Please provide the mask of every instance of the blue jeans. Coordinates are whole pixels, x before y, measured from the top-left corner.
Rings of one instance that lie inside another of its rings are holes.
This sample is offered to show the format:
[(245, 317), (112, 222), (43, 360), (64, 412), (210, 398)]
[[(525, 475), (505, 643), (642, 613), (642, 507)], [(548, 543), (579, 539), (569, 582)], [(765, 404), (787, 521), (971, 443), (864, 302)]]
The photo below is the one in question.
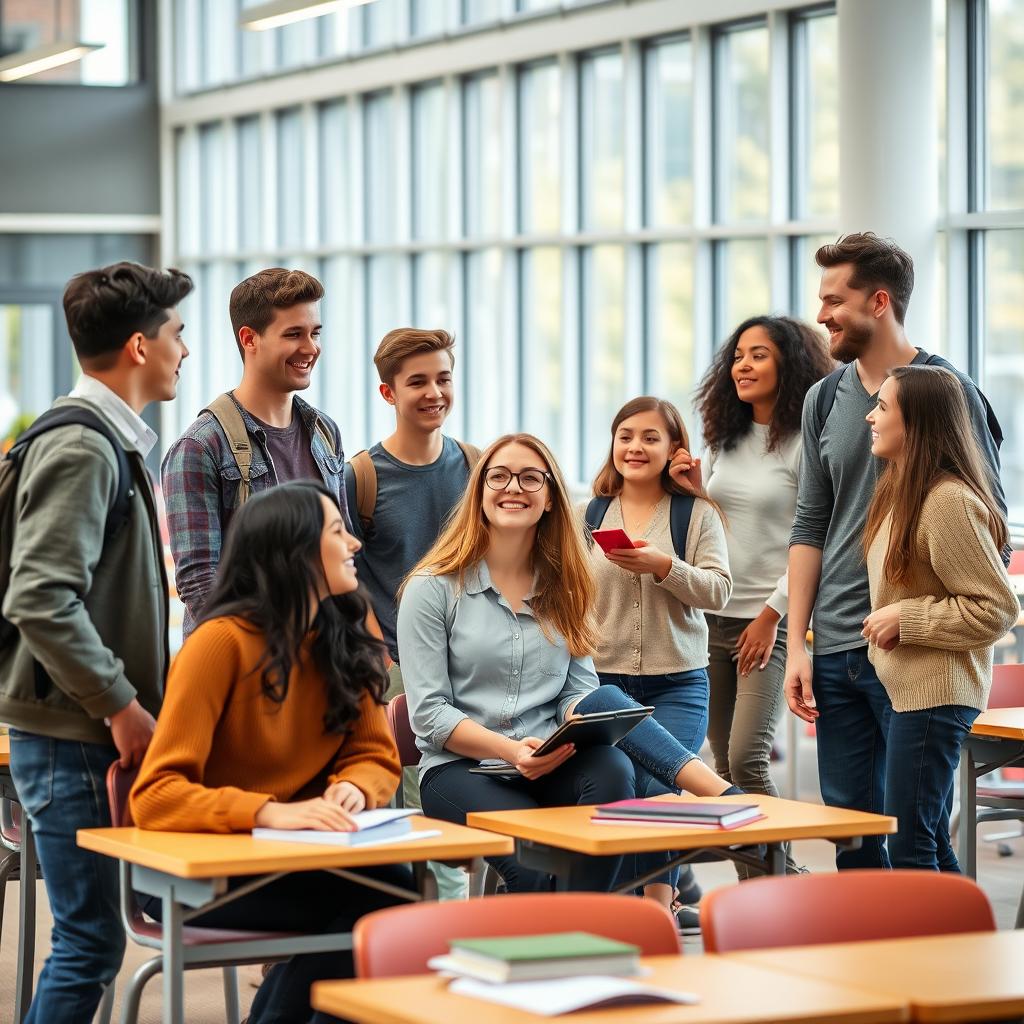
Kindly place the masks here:
[(74, 742), (12, 730), (10, 767), (13, 781), (33, 831), (53, 919), (52, 950), (42, 970), (25, 1024), (91, 1021), (105, 988), (118, 975), (125, 948), (125, 936), (119, 913), (119, 880), (116, 860), (83, 850), (76, 844), (77, 829), (110, 826), (105, 777), (109, 765), (119, 756), (113, 746)]
[[(697, 751), (703, 743), (707, 732), (710, 694), (708, 673), (704, 668), (690, 671), (658, 675), (637, 676), (624, 674), (598, 673), (603, 688), (609, 686), (620, 688), (626, 696), (639, 704), (656, 708), (650, 718), (659, 724), (688, 752)], [(652, 774), (640, 760), (636, 768), (636, 797), (643, 798), (676, 791), (673, 771), (671, 783)], [(622, 871), (632, 871), (630, 878), (642, 875), (671, 859), (671, 854), (657, 852), (627, 858)], [(676, 867), (654, 881), (676, 886), (680, 870)], [(619, 744), (625, 749), (638, 730), (634, 730)], [(678, 759), (670, 755), (667, 748), (663, 757), (671, 767)], [(659, 742), (656, 751), (663, 745)]]

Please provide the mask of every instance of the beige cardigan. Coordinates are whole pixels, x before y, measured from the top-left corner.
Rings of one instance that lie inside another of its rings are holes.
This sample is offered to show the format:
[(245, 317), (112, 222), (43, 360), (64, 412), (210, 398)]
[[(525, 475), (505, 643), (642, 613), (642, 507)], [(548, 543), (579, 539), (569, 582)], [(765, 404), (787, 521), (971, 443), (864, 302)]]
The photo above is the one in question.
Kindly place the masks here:
[(991, 682), (994, 643), (1011, 629), (1021, 609), (988, 527), (986, 508), (974, 493), (960, 481), (948, 478), (934, 487), (923, 503), (916, 539), (917, 557), (911, 563), (908, 582), (898, 585), (884, 577), (883, 567), (890, 536), (891, 516), (886, 518), (866, 554), (872, 611), (897, 602), (900, 607), (900, 641), (891, 652), (869, 645), (869, 657), (897, 713), (953, 704), (985, 710)]

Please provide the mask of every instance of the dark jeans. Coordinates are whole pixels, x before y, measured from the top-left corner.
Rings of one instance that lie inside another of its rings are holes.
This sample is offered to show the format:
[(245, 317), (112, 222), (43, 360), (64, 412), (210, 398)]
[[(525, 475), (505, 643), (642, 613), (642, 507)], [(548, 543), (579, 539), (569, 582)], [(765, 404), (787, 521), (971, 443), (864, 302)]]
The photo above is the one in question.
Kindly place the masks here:
[(822, 797), (826, 804), (898, 817), (900, 830), (886, 841), (884, 837), (865, 837), (860, 850), (837, 853), (837, 868), (894, 867), (958, 871), (959, 867), (949, 839), (949, 817), (961, 744), (978, 712), (970, 708), (952, 705), (911, 712), (894, 712), (888, 696), (867, 657), (866, 648), (814, 657), (813, 689), (820, 716), (817, 722), (818, 762)]
[[(651, 719), (659, 724), (688, 752), (695, 752), (703, 744), (708, 727), (709, 683), (706, 669), (659, 675), (636, 676), (613, 673), (598, 673), (602, 685), (619, 687), (628, 698), (642, 705), (655, 707)], [(642, 798), (678, 791), (675, 786), (654, 775), (639, 762), (635, 768), (636, 796)], [(626, 856), (622, 871), (636, 878), (667, 862), (674, 855), (664, 852)], [(679, 869), (675, 868), (653, 881), (676, 886), (679, 874)], [(679, 758), (666, 754), (664, 760), (670, 769)], [(621, 742), (624, 747), (635, 738), (632, 733)], [(589, 698), (585, 698), (577, 710), (583, 711)], [(591, 702), (601, 701), (605, 698), (599, 693)]]
[(115, 747), (56, 739), (11, 729), (11, 776), (33, 831), (53, 919), (52, 950), (41, 972), (26, 1024), (91, 1021), (105, 988), (119, 971), (126, 945), (119, 912), (117, 861), (77, 847), (76, 833), (79, 828), (108, 827), (110, 822), (105, 780), (108, 767), (118, 756)]
[[(397, 897), (320, 870), (290, 874), (214, 911), (198, 917), (189, 924), (214, 928), (325, 933), (351, 931), (356, 921), (365, 914), (402, 903)], [(249, 1016), (249, 1024), (305, 1024), (315, 1014), (310, 1005), (310, 988), (314, 981), (355, 976), (351, 951), (298, 955), (272, 968), (256, 994)], [(361, 873), (407, 889), (413, 886), (412, 874), (404, 865), (357, 869)], [(145, 913), (157, 920), (161, 920), (162, 906), (160, 899), (137, 893), (139, 904)], [(318, 1014), (313, 1020), (323, 1022), (336, 1019)], [(234, 881), (229, 888), (248, 882), (246, 877)]]
[[(430, 768), (421, 779), (420, 791), (424, 814), (464, 825), (467, 812), (517, 810), (609, 802), (633, 797), (635, 790), (633, 766), (628, 757), (616, 747), (595, 746), (579, 750), (556, 770), (534, 781), (522, 777), (508, 781), (469, 773), (476, 762), (463, 758)], [(574, 858), (568, 881), (569, 888), (576, 891), (609, 891), (613, 886), (622, 857), (593, 857), (580, 855)], [(551, 890), (551, 876), (521, 866), (513, 855), (488, 859), (504, 879), (508, 892), (530, 892)]]

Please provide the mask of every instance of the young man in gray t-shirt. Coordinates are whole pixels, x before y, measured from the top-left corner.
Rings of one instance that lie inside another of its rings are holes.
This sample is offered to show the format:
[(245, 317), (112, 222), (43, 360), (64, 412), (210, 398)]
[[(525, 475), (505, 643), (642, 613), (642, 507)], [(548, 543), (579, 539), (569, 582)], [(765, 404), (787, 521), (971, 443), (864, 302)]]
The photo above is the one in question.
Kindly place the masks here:
[[(870, 428), (864, 417), (876, 406), (878, 389), (892, 367), (925, 362), (928, 356), (909, 342), (904, 329), (905, 312), (913, 287), (912, 258), (891, 241), (867, 233), (850, 235), (817, 250), (816, 259), (823, 271), (820, 290), (821, 310), (817, 319), (829, 330), (831, 355), (845, 365), (837, 382), (828, 378), (811, 387), (805, 399), (802, 424), (803, 452), (796, 516), (789, 546), (789, 632), (785, 690), (790, 709), (805, 721), (817, 724), (819, 780), (825, 804), (878, 813), (897, 813), (898, 796), (886, 790), (886, 763), (897, 763), (911, 771), (912, 752), (894, 749), (903, 742), (891, 730), (892, 705), (867, 656), (864, 619), (872, 612), (861, 537), (881, 464), (871, 453)], [(977, 438), (989, 464), (995, 497), (1005, 510), (996, 444), (989, 429), (983, 397), (969, 377), (959, 374)], [(883, 837), (869, 837), (859, 850), (837, 853), (838, 868), (890, 866)], [(814, 669), (804, 642), (814, 610)], [(819, 395), (832, 383), (835, 401), (822, 411)]]

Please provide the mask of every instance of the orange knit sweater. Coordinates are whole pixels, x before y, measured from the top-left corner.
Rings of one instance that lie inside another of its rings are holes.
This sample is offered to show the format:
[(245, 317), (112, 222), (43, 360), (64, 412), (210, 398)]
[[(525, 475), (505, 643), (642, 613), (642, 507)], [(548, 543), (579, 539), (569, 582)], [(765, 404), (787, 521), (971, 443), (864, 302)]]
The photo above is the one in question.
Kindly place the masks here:
[(226, 832), (251, 830), (257, 811), (270, 799), (284, 801), (321, 795), (326, 785), (344, 779), (364, 792), (368, 809), (385, 804), (395, 792), (400, 776), (399, 759), (383, 708), (364, 693), (359, 720), (347, 736), (326, 734), (322, 723), (327, 704), (325, 682), (308, 657), (292, 669), (286, 700), (278, 705), (262, 694), (259, 673), (253, 671), (265, 649), (262, 634), (237, 618), (218, 618), (201, 625), (189, 639), (171, 666), (162, 711), (129, 801), (136, 825), (153, 830)]

